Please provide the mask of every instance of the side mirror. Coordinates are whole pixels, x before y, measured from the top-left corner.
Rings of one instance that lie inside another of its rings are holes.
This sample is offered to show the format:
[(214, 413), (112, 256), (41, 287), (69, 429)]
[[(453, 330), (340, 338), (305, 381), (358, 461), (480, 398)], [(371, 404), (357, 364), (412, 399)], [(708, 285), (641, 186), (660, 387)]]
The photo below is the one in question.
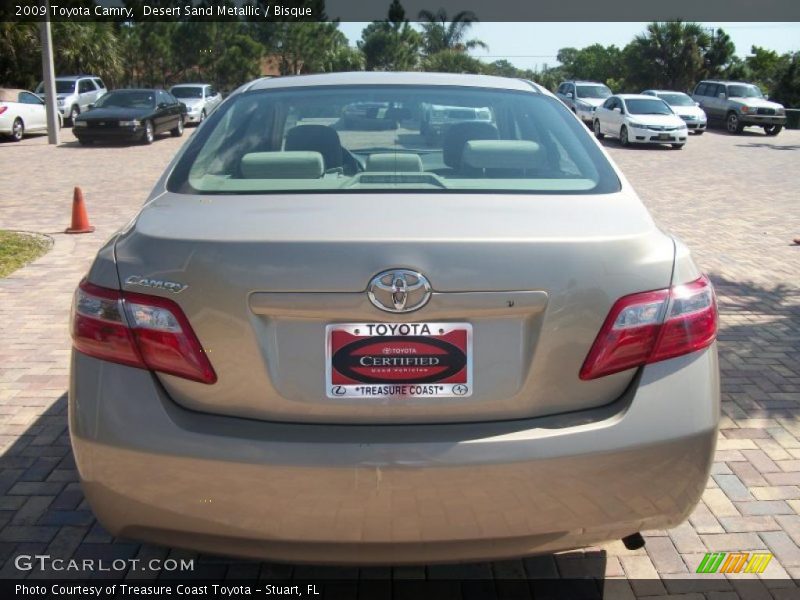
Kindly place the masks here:
[(723, 99), (727, 98), (726, 97), (726, 94), (723, 92), (722, 92), (718, 94), (718, 98)]
[(621, 113), (621, 108), (619, 107), (615, 107), (614, 109), (613, 107), (613, 112), (622, 114)]
[(88, 106), (88, 110), (90, 110), (94, 108), (95, 108), (95, 104), (94, 103), (90, 103)]
[(698, 102), (694, 102), (694, 105), (697, 107), (701, 106), (700, 105), (700, 103)]
[(157, 108), (162, 109), (167, 107), (168, 106), (167, 103), (163, 102), (159, 102), (157, 105)]
[(567, 92), (566, 95), (566, 97), (571, 99), (572, 97), (573, 99), (573, 93), (571, 92)]

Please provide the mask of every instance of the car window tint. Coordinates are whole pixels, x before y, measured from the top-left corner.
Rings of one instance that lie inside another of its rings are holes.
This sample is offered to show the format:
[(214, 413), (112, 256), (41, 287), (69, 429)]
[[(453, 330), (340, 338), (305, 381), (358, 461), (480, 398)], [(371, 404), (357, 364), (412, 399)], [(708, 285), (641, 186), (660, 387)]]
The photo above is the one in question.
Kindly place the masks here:
[(79, 83), (79, 93), (86, 93), (95, 91), (95, 87), (91, 80), (81, 80)]
[(329, 86), (318, 88), (255, 90), (229, 99), (197, 133), (169, 181), (171, 189), (189, 192), (214, 193), (270, 193), (312, 191), (320, 193), (348, 193), (411, 190), (424, 192), (505, 191), (539, 193), (601, 193), (619, 190), (619, 181), (604, 156), (591, 141), (589, 132), (571, 116), (565, 106), (554, 98), (528, 92), (440, 86)]
[(107, 88), (106, 87), (102, 80), (98, 78), (96, 78), (93, 80), (97, 87), (103, 89)]
[(36, 96), (28, 92), (21, 92), (18, 96), (18, 100), (20, 103), (36, 105), (42, 106), (43, 102)]

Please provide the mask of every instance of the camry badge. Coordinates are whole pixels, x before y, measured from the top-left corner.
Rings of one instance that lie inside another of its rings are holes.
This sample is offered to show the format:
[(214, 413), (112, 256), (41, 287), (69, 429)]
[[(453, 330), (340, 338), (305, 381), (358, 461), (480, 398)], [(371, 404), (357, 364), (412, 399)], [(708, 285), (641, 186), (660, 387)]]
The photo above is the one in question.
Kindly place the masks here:
[(163, 280), (159, 280), (147, 278), (136, 275), (130, 275), (125, 281), (126, 285), (138, 286), (156, 289), (160, 289), (171, 292), (175, 294), (182, 292), (188, 287), (188, 284), (184, 284), (177, 282)]
[(417, 272), (403, 269), (393, 269), (381, 273), (375, 276), (370, 282), (367, 290), (368, 296), (373, 305), (382, 310), (394, 313), (402, 313), (414, 311), (424, 306), (431, 297), (431, 285), (425, 276)]

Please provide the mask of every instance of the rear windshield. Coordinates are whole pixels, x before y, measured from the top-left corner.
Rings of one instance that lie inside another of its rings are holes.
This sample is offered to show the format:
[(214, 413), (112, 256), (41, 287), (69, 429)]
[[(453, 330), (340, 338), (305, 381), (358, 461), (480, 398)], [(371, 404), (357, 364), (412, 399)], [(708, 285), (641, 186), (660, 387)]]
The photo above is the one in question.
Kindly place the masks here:
[(343, 193), (409, 190), (428, 192), (610, 193), (621, 188), (612, 168), (587, 131), (557, 99), (536, 93), (442, 86), (326, 86), (252, 91), (230, 98), (195, 134), (167, 184), (171, 192), (208, 194), (309, 192)]

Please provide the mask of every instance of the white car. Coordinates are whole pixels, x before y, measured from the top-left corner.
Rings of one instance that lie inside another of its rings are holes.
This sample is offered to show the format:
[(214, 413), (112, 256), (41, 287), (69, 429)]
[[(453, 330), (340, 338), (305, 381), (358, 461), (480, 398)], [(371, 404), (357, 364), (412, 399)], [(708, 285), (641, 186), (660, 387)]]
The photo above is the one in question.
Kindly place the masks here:
[(680, 149), (686, 142), (688, 135), (687, 125), (670, 107), (665, 101), (648, 95), (636, 94), (618, 94), (607, 99), (594, 113), (593, 129), (597, 138), (602, 139), (607, 135), (618, 137), (623, 146), (634, 144), (671, 144), (673, 148)]
[(702, 135), (707, 127), (707, 116), (703, 109), (687, 94), (680, 92), (664, 90), (646, 90), (641, 93), (643, 94), (657, 97), (667, 102), (674, 112), (685, 121), (689, 132), (693, 132), (697, 135)]
[(214, 87), (209, 84), (201, 83), (195, 84), (182, 84), (174, 86), (170, 89), (170, 93), (174, 96), (187, 107), (186, 123), (200, 123), (209, 115), (213, 112), (222, 101), (222, 96)]
[[(78, 76), (60, 76), (55, 78), (57, 105), (58, 110), (64, 118), (73, 122), (78, 115), (86, 111), (108, 91), (104, 83), (99, 77), (91, 75), (80, 75)], [(36, 89), (36, 94), (44, 100), (45, 96), (44, 82), (40, 82)]]
[[(8, 136), (15, 141), (20, 141), (26, 133), (47, 132), (47, 122), (45, 104), (40, 98), (31, 92), (18, 89), (0, 89), (0, 134)], [(59, 128), (61, 125), (61, 117), (59, 113)]]

